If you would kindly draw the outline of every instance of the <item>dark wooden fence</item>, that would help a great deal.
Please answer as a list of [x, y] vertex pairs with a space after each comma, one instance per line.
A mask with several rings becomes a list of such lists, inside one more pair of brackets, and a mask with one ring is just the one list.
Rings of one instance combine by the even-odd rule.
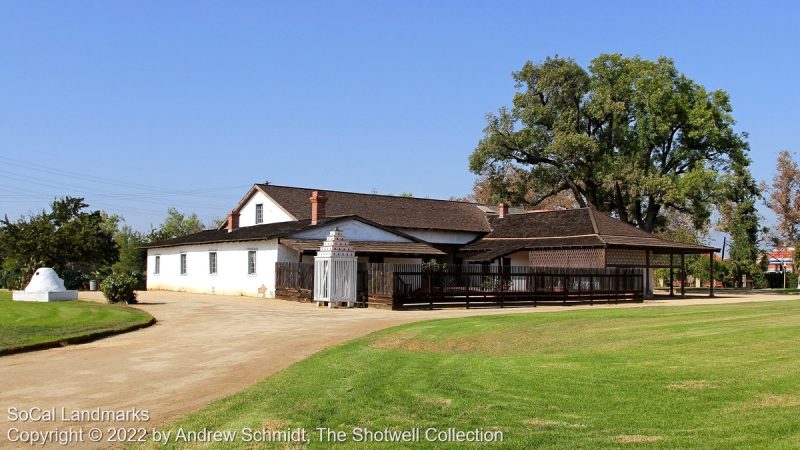
[[393, 275], [395, 282], [393, 296], [393, 307], [397, 309], [426, 307], [431, 308], [447, 307], [514, 306], [549, 304], [584, 304], [641, 301], [643, 297], [643, 271], [639, 269], [592, 269], [536, 268], [521, 266], [454, 266], [442, 271], [396, 271]]
[[288, 297], [311, 300], [313, 298], [314, 280], [314, 267], [313, 263], [284, 262], [276, 262], [276, 295], [280, 297]]
[[[591, 304], [603, 302], [622, 302], [641, 301], [643, 297], [643, 269], [590, 269], [538, 268], [518, 266], [449, 265], [431, 270], [421, 264], [360, 264], [358, 271], [359, 302], [373, 306], [390, 307], [394, 309], [455, 307], [510, 306], [549, 304]], [[276, 263], [276, 287], [278, 295], [305, 298], [313, 298], [313, 263]]]

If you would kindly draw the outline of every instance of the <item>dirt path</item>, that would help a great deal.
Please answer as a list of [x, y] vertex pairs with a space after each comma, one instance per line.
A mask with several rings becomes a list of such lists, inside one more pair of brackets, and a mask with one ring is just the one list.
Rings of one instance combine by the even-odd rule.
[[[54, 422], [12, 422], [8, 408], [26, 410], [36, 406], [43, 409], [90, 410], [98, 408], [113, 410], [145, 409], [150, 415], [150, 421], [136, 423], [121, 421], [117, 423], [86, 421], [79, 423], [80, 428], [129, 424], [151, 428], [185, 415], [217, 399], [241, 390], [271, 374], [320, 350], [389, 326], [427, 319], [505, 313], [563, 311], [563, 306], [515, 309], [424, 311], [401, 312], [370, 309], [329, 309], [287, 301], [165, 292], [142, 292], [139, 307], [157, 318], [158, 324], [146, 329], [82, 345], [0, 357], [0, 447], [20, 447], [9, 442], [7, 433], [10, 428], [45, 431], [70, 428], [70, 423]], [[617, 307], [721, 303], [798, 299], [798, 296], [753, 295], [745, 297], [697, 298], [686, 300], [665, 300]], [[90, 294], [82, 294], [83, 299], [92, 299]]]

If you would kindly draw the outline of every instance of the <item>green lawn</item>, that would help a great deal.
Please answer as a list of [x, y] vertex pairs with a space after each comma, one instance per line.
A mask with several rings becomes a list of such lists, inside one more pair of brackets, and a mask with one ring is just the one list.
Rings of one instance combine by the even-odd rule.
[[153, 318], [146, 312], [120, 305], [110, 305], [79, 301], [43, 303], [33, 302], [16, 302], [11, 300], [11, 292], [0, 290], [0, 351], [27, 345], [61, 340], [101, 332], [120, 330], [134, 325], [147, 323]]
[[[307, 428], [326, 427], [349, 432], [355, 427], [402, 430], [418, 427], [503, 430], [505, 440], [494, 448], [697, 448], [800, 448], [800, 301], [732, 305], [583, 310], [560, 313], [492, 316], [424, 322], [385, 330], [317, 354], [240, 393], [214, 403], [172, 426], [171, 430], [219, 430]], [[312, 433], [310, 448], [327, 447]], [[385, 444], [376, 448], [406, 448], [409, 444]], [[374, 446], [348, 442], [343, 447], [370, 448]], [[237, 441], [233, 447], [250, 448], [252, 444]], [[211, 448], [229, 448], [230, 444], [214, 444]], [[432, 447], [424, 442], [416, 447]]]

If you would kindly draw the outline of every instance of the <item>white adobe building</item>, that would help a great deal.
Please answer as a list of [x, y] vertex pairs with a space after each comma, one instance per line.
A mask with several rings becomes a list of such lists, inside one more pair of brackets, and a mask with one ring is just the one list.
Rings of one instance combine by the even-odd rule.
[[570, 268], [644, 268], [649, 279], [650, 269], [658, 267], [681, 268], [686, 254], [712, 254], [719, 249], [701, 245], [685, 244], [665, 240], [590, 208], [531, 212], [510, 208], [503, 203], [496, 207], [466, 202], [318, 190], [256, 183], [233, 209], [222, 227], [147, 246], [147, 289], [273, 297], [276, 290], [276, 262], [312, 262], [324, 239], [337, 227], [351, 244], [359, 262], [419, 264], [432, 258], [458, 265], [466, 263], [486, 265]]
[[[455, 248], [478, 238], [489, 230], [484, 212], [471, 203], [338, 192], [325, 192], [308, 189], [259, 184], [254, 186], [231, 212], [224, 227], [150, 245], [147, 249], [147, 289], [205, 293], [275, 297], [275, 262], [311, 262], [324, 239], [337, 227], [351, 243], [360, 262], [408, 263], [417, 264], [431, 258], [451, 258]], [[453, 217], [468, 218], [466, 223]]]

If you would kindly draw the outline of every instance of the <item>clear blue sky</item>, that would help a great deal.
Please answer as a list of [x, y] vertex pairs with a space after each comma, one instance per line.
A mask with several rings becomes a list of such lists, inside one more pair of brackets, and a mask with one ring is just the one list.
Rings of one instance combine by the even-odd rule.
[[739, 130], [749, 132], [756, 178], [771, 179], [778, 150], [800, 150], [798, 135], [800, 12], [797, 2], [481, 2], [363, 1], [287, 2], [1, 1], [0, 10], [0, 159], [0, 212], [13, 217], [44, 208], [55, 195], [82, 195], [95, 207], [122, 214], [134, 227], [144, 230], [161, 222], [169, 205], [207, 220], [224, 216], [252, 183], [262, 182], [368, 192], [401, 193], [442, 198], [469, 193], [474, 177], [467, 169], [467, 158], [481, 136], [485, 114], [509, 103], [514, 91], [510, 74], [528, 60], [538, 61], [550, 55], [572, 56], [584, 65], [599, 53], [614, 52], [651, 58], [663, 55], [674, 58], [680, 70], [710, 89], [726, 89], [731, 95]]

